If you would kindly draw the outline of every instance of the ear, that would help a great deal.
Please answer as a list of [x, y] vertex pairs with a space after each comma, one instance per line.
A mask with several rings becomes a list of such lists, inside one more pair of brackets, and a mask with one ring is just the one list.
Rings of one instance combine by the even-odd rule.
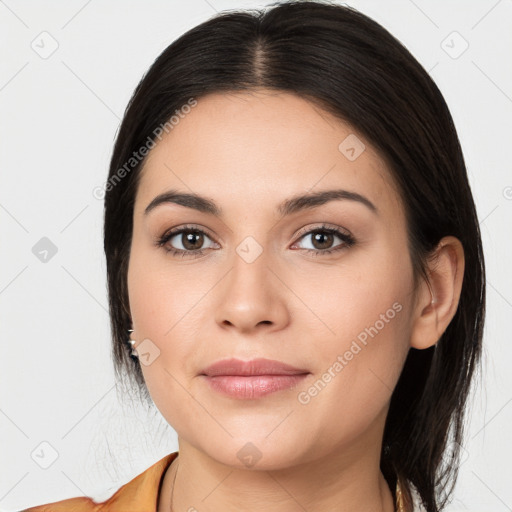
[[460, 240], [452, 236], [447, 236], [441, 239], [428, 261], [428, 268], [429, 282], [422, 281], [417, 293], [417, 299], [415, 305], [410, 345], [418, 349], [426, 349], [436, 344], [448, 326], [457, 310], [462, 286], [464, 271], [464, 252]]

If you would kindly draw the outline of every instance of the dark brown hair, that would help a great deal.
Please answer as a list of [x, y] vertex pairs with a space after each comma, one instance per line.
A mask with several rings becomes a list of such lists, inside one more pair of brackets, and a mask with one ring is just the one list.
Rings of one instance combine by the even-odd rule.
[[410, 502], [410, 483], [417, 489], [428, 512], [437, 512], [444, 507], [455, 485], [466, 405], [473, 373], [480, 359], [485, 309], [485, 269], [479, 225], [458, 137], [448, 108], [436, 84], [408, 50], [379, 24], [354, 9], [324, 1], [281, 2], [263, 10], [225, 11], [186, 32], [163, 51], [137, 86], [127, 108], [115, 142], [105, 196], [104, 247], [106, 258], [114, 367], [119, 378], [127, 374], [140, 389], [145, 400], [150, 400], [138, 359], [131, 357], [127, 341], [131, 322], [127, 288], [127, 274], [133, 226], [133, 207], [144, 158], [132, 161], [134, 153], [155, 139], [159, 129], [189, 100], [210, 93], [262, 88], [291, 92], [315, 103], [355, 128], [377, 149], [398, 185], [406, 211], [409, 247], [415, 279], [427, 279], [426, 261], [442, 236], [453, 235], [461, 241], [465, 255], [465, 272], [458, 308], [452, 321], [435, 346], [422, 351], [411, 348], [393, 395], [385, 427], [380, 466], [393, 491], [399, 477]]

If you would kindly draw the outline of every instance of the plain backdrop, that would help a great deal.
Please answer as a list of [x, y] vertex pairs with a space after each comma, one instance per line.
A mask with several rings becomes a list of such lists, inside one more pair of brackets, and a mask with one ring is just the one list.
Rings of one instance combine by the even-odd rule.
[[[1, 159], [0, 216], [0, 311], [0, 510], [7, 512], [85, 494], [101, 500], [165, 455], [177, 449], [176, 434], [161, 417], [123, 399], [116, 389], [111, 360], [104, 256], [102, 250], [103, 202], [93, 196], [93, 190], [105, 182], [114, 138], [129, 97], [140, 78], [164, 48], [185, 31], [224, 9], [261, 7], [271, 2], [205, 0], [175, 1], [78, 0], [42, 3], [0, 0], [0, 143]], [[473, 393], [459, 481], [449, 512], [466, 511], [512, 511], [511, 461], [512, 389], [512, 343], [508, 321], [512, 316], [511, 256], [512, 180], [510, 152], [512, 141], [512, 0], [451, 1], [401, 0], [347, 2], [383, 25], [411, 51], [438, 84], [452, 112], [461, 141], [480, 220], [487, 267], [488, 302], [481, 381]]]

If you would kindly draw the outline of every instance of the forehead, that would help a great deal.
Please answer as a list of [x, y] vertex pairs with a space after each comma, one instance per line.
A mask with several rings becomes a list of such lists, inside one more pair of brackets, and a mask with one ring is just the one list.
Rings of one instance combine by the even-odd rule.
[[150, 152], [143, 167], [137, 195], [136, 209], [142, 210], [154, 196], [171, 187], [257, 208], [269, 202], [278, 203], [291, 195], [335, 187], [362, 193], [386, 210], [399, 207], [400, 200], [392, 178], [382, 159], [369, 143], [348, 124], [309, 101], [292, 93], [262, 89], [241, 92], [215, 93], [199, 98], [196, 105], [185, 110], [173, 118], [173, 125]]

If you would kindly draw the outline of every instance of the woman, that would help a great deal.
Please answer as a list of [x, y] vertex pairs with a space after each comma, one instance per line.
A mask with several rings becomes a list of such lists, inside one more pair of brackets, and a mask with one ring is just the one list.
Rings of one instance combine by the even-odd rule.
[[319, 1], [282, 3], [266, 11], [223, 12], [182, 35], [157, 58], [134, 92], [119, 131], [106, 184], [104, 242], [107, 265], [114, 360], [119, 379], [127, 373], [178, 434], [179, 450], [166, 456], [100, 504], [88, 498], [76, 498], [28, 509], [32, 512], [63, 510], [140, 511], [297, 510], [393, 511], [442, 510], [455, 484], [466, 400], [480, 356], [485, 307], [485, 272], [479, 226], [456, 131], [441, 92], [411, 54], [380, 25], [351, 8]]

